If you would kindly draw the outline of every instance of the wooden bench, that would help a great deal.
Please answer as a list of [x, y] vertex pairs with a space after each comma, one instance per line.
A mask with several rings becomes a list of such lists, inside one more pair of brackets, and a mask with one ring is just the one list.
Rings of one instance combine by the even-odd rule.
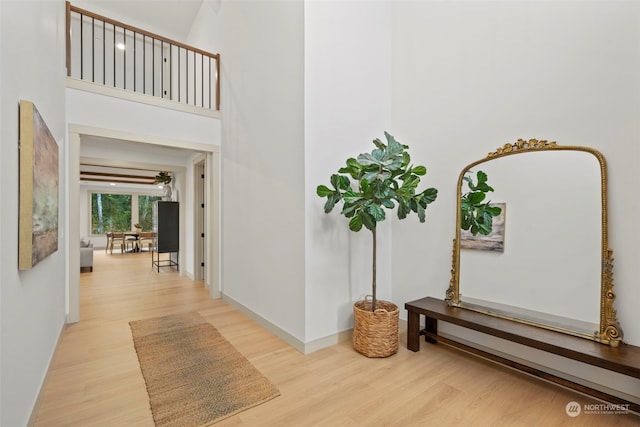
[[[420, 335], [424, 335], [426, 341], [433, 344], [441, 342], [519, 370], [546, 380], [614, 404], [628, 404], [630, 410], [640, 413], [640, 404], [632, 402], [517, 362], [462, 343], [438, 334], [438, 319], [453, 324], [551, 353], [635, 378], [640, 378], [640, 347], [623, 344], [615, 348], [586, 339], [565, 334], [456, 307], [450, 307], [445, 301], [430, 297], [426, 297], [418, 300], [406, 303], [405, 308], [408, 312], [407, 346], [409, 350], [420, 351]], [[425, 315], [425, 329], [420, 330], [420, 315]]]

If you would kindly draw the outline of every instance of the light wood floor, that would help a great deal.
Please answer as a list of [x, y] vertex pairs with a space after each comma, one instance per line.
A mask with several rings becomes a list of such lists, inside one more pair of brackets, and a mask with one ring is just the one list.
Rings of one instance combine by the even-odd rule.
[[400, 353], [386, 359], [369, 359], [354, 352], [348, 342], [321, 350], [305, 356], [283, 342], [222, 301], [209, 299], [201, 282], [193, 282], [165, 268], [159, 274], [151, 269], [149, 254], [106, 255], [97, 249], [93, 273], [81, 273], [81, 321], [64, 329], [41, 399], [35, 425], [44, 427], [67, 426], [154, 426], [145, 386], [132, 341], [129, 321], [194, 310], [202, 315], [279, 388], [282, 396], [220, 422], [220, 426], [561, 426], [640, 426], [640, 418], [634, 415], [580, 415], [574, 419], [566, 415], [565, 407], [571, 400], [581, 404], [593, 402], [580, 395], [465, 354], [441, 344], [433, 346], [422, 342], [422, 351], [415, 353], [406, 350], [405, 333], [401, 335]]

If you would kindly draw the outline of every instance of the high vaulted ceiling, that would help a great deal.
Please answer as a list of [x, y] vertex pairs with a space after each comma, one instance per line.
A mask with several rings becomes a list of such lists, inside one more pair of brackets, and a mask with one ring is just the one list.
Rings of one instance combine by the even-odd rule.
[[135, 26], [142, 25], [148, 28], [140, 28], [153, 32], [159, 32], [162, 36], [180, 39], [176, 41], [185, 42], [200, 8], [204, 0], [84, 0], [76, 2], [78, 6], [100, 13], [111, 12], [123, 18], [130, 18], [132, 22], [124, 22]]

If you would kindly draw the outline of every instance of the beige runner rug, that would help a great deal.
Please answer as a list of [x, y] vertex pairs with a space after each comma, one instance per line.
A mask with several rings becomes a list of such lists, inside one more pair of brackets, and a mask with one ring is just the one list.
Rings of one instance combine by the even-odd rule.
[[134, 344], [149, 396], [151, 409], [156, 426], [205, 426], [272, 399], [280, 394], [277, 388], [265, 377], [210, 324], [196, 312], [186, 313], [130, 322]]

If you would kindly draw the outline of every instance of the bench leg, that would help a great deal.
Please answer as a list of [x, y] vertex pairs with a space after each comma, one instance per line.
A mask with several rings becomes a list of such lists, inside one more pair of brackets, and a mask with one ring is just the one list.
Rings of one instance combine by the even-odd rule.
[[408, 311], [407, 336], [407, 348], [412, 351], [417, 352], [420, 348], [420, 339], [419, 341], [420, 333], [420, 313]]
[[[425, 331], [430, 334], [437, 335], [437, 320], [436, 318], [426, 317], [425, 322]], [[433, 344], [437, 343], [437, 340], [427, 335], [425, 335], [425, 340], [430, 343]]]

